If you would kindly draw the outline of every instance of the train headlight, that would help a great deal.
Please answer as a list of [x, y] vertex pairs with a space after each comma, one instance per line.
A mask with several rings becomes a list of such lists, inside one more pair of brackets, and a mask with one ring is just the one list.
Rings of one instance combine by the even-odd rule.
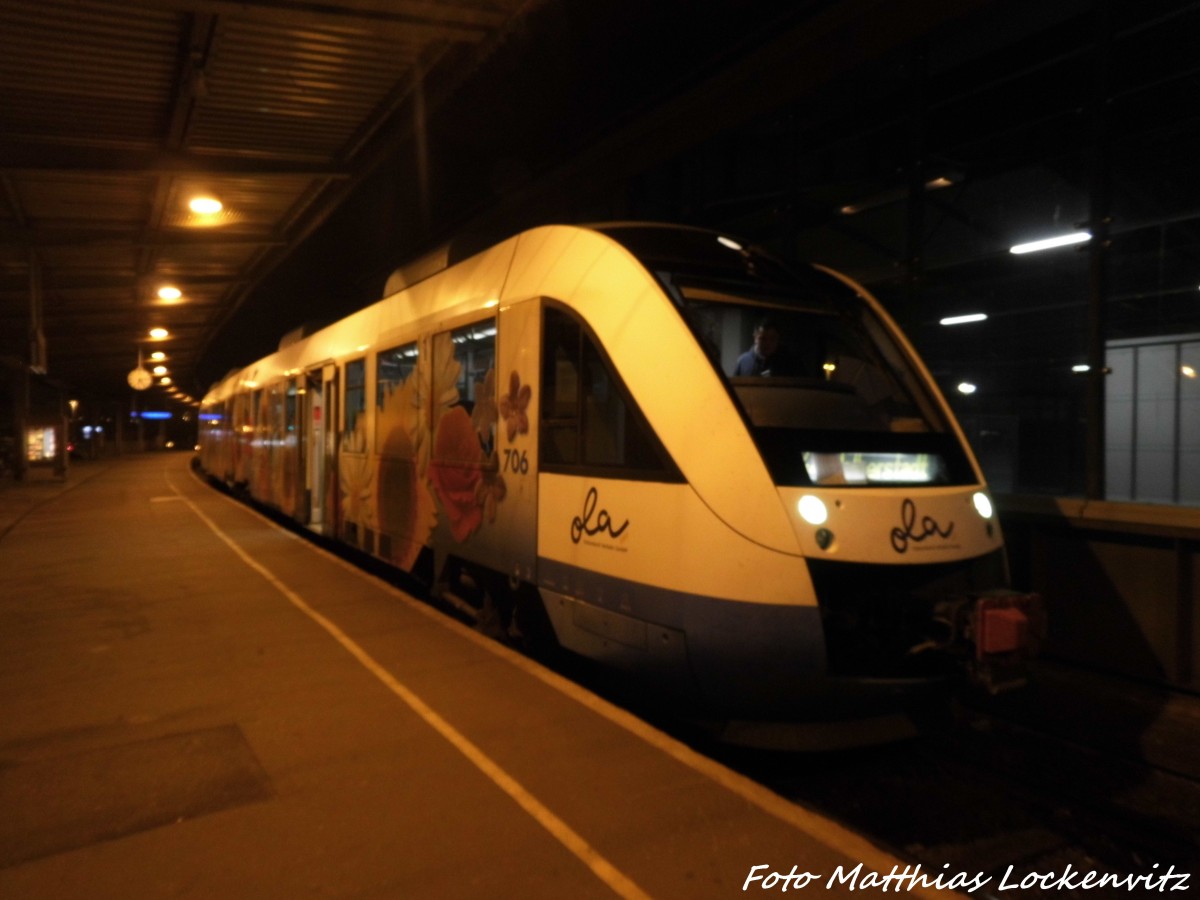
[[985, 519], [990, 519], [993, 514], [993, 506], [987, 494], [983, 492], [975, 492], [972, 499], [977, 512]]
[[827, 507], [821, 499], [813, 495], [803, 495], [800, 500], [798, 506], [799, 513], [804, 520], [810, 524], [819, 526], [825, 523], [828, 517]]

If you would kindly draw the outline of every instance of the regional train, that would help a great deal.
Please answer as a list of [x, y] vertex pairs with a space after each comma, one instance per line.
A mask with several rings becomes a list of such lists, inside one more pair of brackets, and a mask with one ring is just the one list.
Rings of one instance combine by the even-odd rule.
[[735, 740], [768, 723], [887, 720], [914, 690], [968, 676], [996, 691], [1019, 680], [1040, 628], [1038, 598], [1009, 589], [1003, 539], [983, 475], [952, 412], [911, 346], [878, 302], [852, 279], [817, 265], [791, 267], [727, 235], [667, 224], [536, 227], [461, 260], [449, 249], [394, 274], [381, 301], [311, 334], [293, 333], [273, 354], [223, 378], [202, 401], [199, 465], [208, 474], [308, 528], [426, 580], [433, 594], [465, 609], [483, 626], [523, 641], [556, 645], [694, 701]]

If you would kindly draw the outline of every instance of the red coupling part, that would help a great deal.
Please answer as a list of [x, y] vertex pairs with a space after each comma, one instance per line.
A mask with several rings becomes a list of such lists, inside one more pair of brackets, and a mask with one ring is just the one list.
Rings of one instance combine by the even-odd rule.
[[1026, 644], [1028, 631], [1028, 617], [1021, 611], [1015, 608], [982, 609], [979, 624], [978, 651], [984, 655], [1013, 652], [1019, 649]]
[[1035, 594], [1001, 594], [978, 598], [976, 602], [974, 629], [974, 640], [977, 659], [981, 660], [999, 655], [1031, 652], [1036, 649], [1037, 638], [1041, 636], [1042, 631], [1041, 598]]

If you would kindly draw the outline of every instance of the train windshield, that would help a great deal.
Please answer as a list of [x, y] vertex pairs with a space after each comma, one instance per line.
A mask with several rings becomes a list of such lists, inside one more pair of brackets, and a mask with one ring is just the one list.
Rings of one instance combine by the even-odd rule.
[[612, 234], [640, 256], [674, 300], [711, 361], [725, 379], [777, 484], [788, 486], [960, 484], [974, 482], [974, 474], [952, 430], [912, 362], [868, 304], [844, 283], [812, 267], [796, 272], [739, 246], [705, 232], [634, 229]]

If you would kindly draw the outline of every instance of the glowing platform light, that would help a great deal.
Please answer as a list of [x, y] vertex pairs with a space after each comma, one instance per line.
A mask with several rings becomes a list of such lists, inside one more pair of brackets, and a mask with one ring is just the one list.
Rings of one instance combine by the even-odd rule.
[[1087, 231], [1081, 231], [1019, 244], [1010, 247], [1010, 253], [1020, 255], [1085, 242], [1091, 239], [1091, 234]]
[[977, 322], [986, 321], [988, 317], [986, 313], [974, 313], [942, 318], [939, 322], [940, 325], [947, 326]]

